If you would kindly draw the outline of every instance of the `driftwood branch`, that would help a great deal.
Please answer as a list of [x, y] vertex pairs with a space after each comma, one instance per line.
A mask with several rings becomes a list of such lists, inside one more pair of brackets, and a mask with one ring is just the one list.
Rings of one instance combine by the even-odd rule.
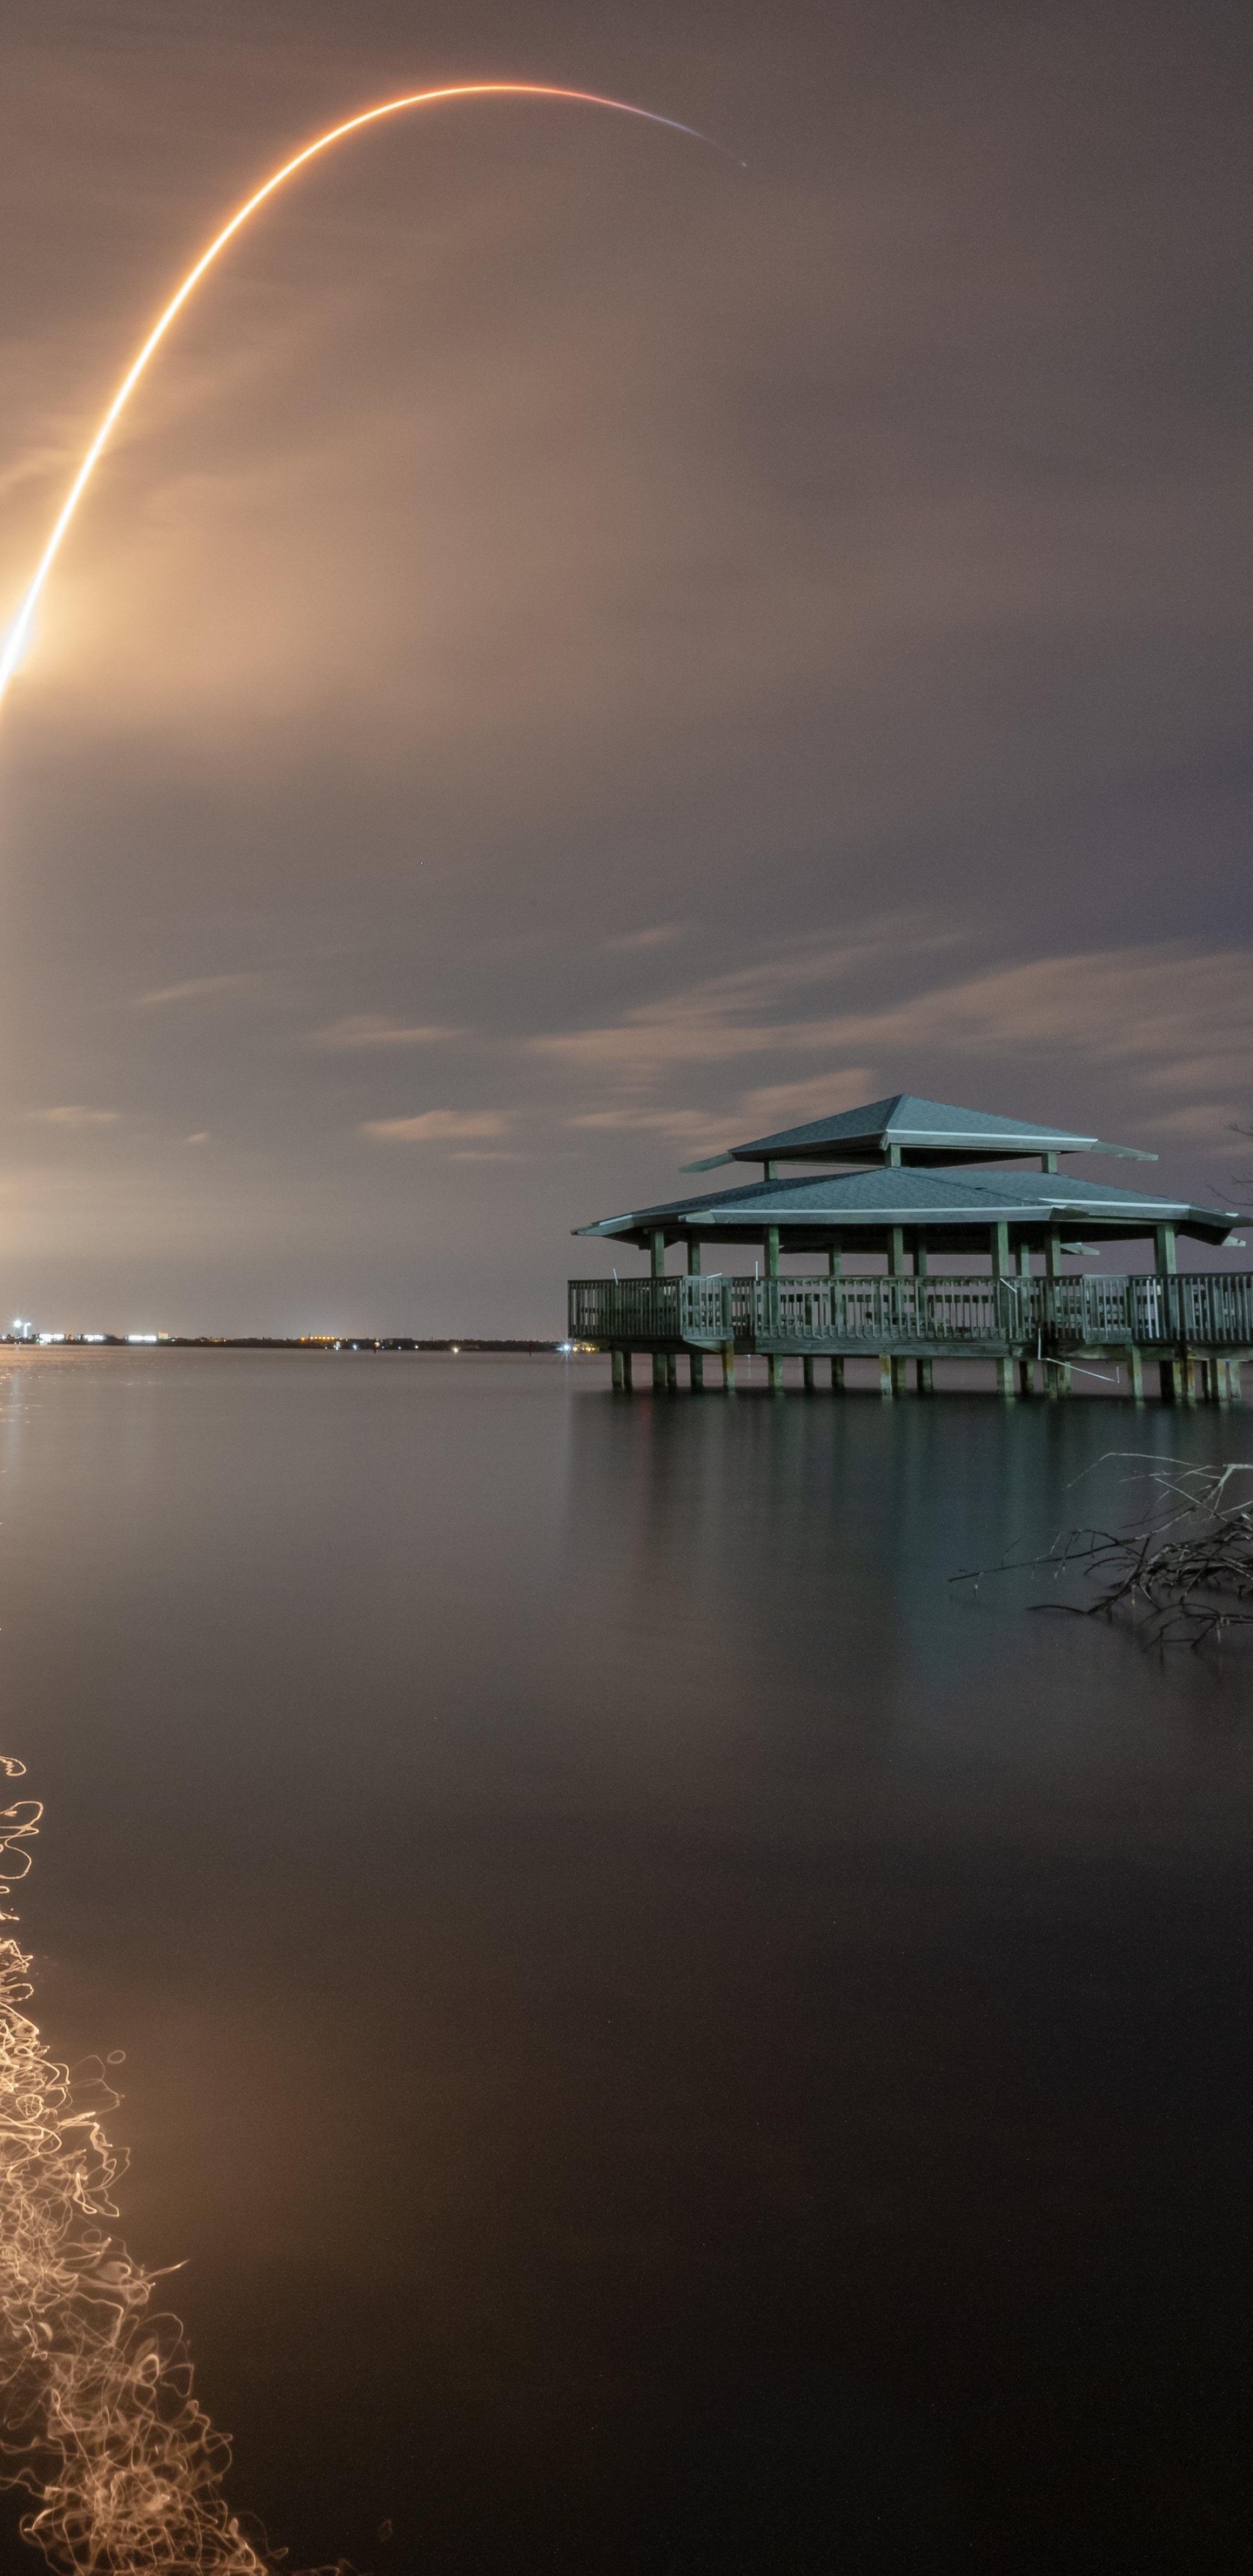
[[1035, 1556], [1009, 1553], [995, 1566], [958, 1574], [954, 1582], [980, 1582], [985, 1576], [1048, 1570], [1060, 1594], [1065, 1578], [1074, 1577], [1087, 1597], [1036, 1601], [1030, 1607], [1084, 1616], [1124, 1614], [1150, 1644], [1198, 1647], [1236, 1629], [1253, 1626], [1253, 1462], [1232, 1462], [1218, 1469], [1170, 1460], [1152, 1462], [1149, 1472], [1133, 1479], [1144, 1491], [1141, 1511], [1120, 1529], [1078, 1525], [1059, 1533], [1048, 1550]]

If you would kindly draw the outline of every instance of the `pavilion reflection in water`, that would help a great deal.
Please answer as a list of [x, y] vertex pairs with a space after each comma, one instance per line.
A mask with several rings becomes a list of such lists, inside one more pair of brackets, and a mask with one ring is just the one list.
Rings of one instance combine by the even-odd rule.
[[[936, 1361], [991, 1361], [1001, 1396], [1069, 1393], [1073, 1365], [1106, 1360], [1126, 1368], [1130, 1395], [1143, 1399], [1145, 1361], [1155, 1364], [1164, 1401], [1225, 1400], [1240, 1393], [1240, 1364], [1253, 1353], [1253, 1271], [1179, 1269], [1179, 1243], [1228, 1244], [1239, 1214], [1062, 1173], [1062, 1159], [1093, 1154], [1144, 1162], [1157, 1157], [1087, 1135], [897, 1094], [872, 1104], [747, 1142], [688, 1170], [699, 1174], [726, 1165], [760, 1166], [761, 1179], [605, 1218], [576, 1230], [579, 1235], [635, 1245], [650, 1256], [649, 1276], [569, 1281], [569, 1335], [612, 1353], [614, 1387], [630, 1387], [634, 1356], [649, 1356], [655, 1387], [676, 1386], [678, 1358], [687, 1356], [692, 1388], [703, 1386], [705, 1357], [720, 1358], [723, 1388], [734, 1387], [736, 1354], [764, 1354], [772, 1388], [783, 1389], [785, 1360], [800, 1359], [805, 1388], [814, 1388], [817, 1361], [829, 1362], [831, 1388], [843, 1390], [848, 1359], [876, 1359], [882, 1395], [934, 1392]], [[1151, 1246], [1151, 1270], [1080, 1274], [1074, 1263], [1112, 1243]], [[706, 1255], [737, 1244], [761, 1247], [751, 1277], [706, 1268]], [[782, 1261], [818, 1257], [823, 1268], [782, 1272]], [[671, 1247], [683, 1250], [683, 1272], [666, 1270]]]

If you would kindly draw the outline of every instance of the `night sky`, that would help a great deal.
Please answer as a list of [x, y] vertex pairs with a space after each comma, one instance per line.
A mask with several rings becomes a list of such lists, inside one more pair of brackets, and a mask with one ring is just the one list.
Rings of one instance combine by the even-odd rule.
[[394, 91], [463, 77], [549, 80], [608, 91], [707, 130], [749, 166], [632, 119], [509, 100], [434, 110], [356, 138], [291, 186], [235, 244], [161, 354], [83, 506], [0, 726], [3, 962], [0, 1309], [66, 1329], [560, 1331], [567, 1270], [609, 1266], [571, 1226], [680, 1191], [679, 1165], [741, 1136], [899, 1089], [1070, 1123], [1159, 1151], [1162, 1186], [1253, 1195], [1249, 979], [1253, 15], [1234, 4], [636, 0], [620, 11], [546, 0], [6, 0], [0, 97], [0, 621], [15, 610], [78, 459], [125, 365], [185, 267], [239, 198], [321, 126]]

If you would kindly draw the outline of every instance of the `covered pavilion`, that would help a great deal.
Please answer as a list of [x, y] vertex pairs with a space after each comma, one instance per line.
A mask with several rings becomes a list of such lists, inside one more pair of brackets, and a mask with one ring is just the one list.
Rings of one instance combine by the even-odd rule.
[[[762, 1351], [778, 1387], [786, 1357], [800, 1356], [810, 1386], [817, 1357], [830, 1358], [833, 1385], [842, 1386], [848, 1357], [877, 1357], [883, 1392], [902, 1392], [910, 1381], [930, 1392], [935, 1358], [992, 1359], [1002, 1394], [1031, 1391], [1038, 1371], [1049, 1394], [1068, 1390], [1072, 1365], [1089, 1357], [1124, 1361], [1132, 1395], [1142, 1394], [1144, 1357], [1158, 1361], [1165, 1396], [1225, 1395], [1238, 1389], [1240, 1363], [1253, 1345], [1253, 1277], [1247, 1272], [1179, 1273], [1179, 1240], [1219, 1247], [1230, 1239], [1237, 1213], [1058, 1172], [1059, 1157], [1094, 1152], [1151, 1161], [1153, 1157], [1064, 1131], [900, 1095], [735, 1148], [694, 1170], [758, 1161], [767, 1177], [600, 1219], [577, 1233], [635, 1245], [650, 1256], [649, 1279], [570, 1282], [570, 1335], [613, 1351], [615, 1384], [629, 1383], [631, 1354], [652, 1353], [654, 1383], [675, 1383], [679, 1352], [689, 1353], [694, 1386], [702, 1383], [704, 1353], [720, 1352], [725, 1384], [733, 1384], [735, 1352]], [[1115, 1242], [1151, 1246], [1152, 1270], [1076, 1277], [1063, 1264]], [[705, 1254], [736, 1243], [760, 1246], [751, 1280], [708, 1267]], [[784, 1274], [781, 1261], [798, 1256], [824, 1265], [818, 1274]], [[685, 1254], [683, 1276], [667, 1275], [667, 1253], [677, 1244]], [[820, 1171], [795, 1167], [834, 1160], [861, 1168]], [[959, 1274], [936, 1271], [936, 1260], [962, 1262]]]

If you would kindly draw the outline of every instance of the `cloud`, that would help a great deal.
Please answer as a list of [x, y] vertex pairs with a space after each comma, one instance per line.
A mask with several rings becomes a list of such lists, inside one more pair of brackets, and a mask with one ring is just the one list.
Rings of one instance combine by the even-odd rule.
[[131, 1007], [140, 1008], [155, 1007], [195, 1001], [216, 999], [261, 990], [269, 979], [256, 969], [193, 978], [134, 996]]
[[875, 1073], [871, 1068], [857, 1067], [795, 1083], [763, 1087], [743, 1096], [741, 1106], [746, 1122], [752, 1124], [756, 1132], [772, 1132], [777, 1128], [857, 1107], [874, 1097]]
[[320, 1050], [345, 1052], [383, 1048], [417, 1048], [447, 1041], [463, 1034], [457, 1028], [440, 1024], [402, 1025], [378, 1015], [357, 1014], [344, 1017], [324, 1029], [311, 1033], [304, 1043]]
[[765, 1054], [831, 1059], [829, 1071], [746, 1093], [742, 1102], [749, 1115], [815, 1114], [889, 1087], [919, 1087], [919, 1061], [939, 1057], [1056, 1058], [1077, 1053], [1093, 1064], [1125, 1066], [1143, 1089], [1206, 1089], [1227, 1083], [1243, 1099], [1253, 1098], [1253, 1031], [1248, 1008], [1253, 952], [1235, 947], [1208, 953], [1175, 944], [1050, 957], [932, 987], [885, 1006], [814, 1017], [787, 1011], [818, 976], [845, 972], [843, 956], [786, 960], [699, 984], [603, 1026], [530, 1041], [535, 1048], [588, 1074], [618, 1080], [634, 1092], [661, 1084], [675, 1066], [697, 1062], [712, 1065]]
[[119, 1123], [120, 1113], [116, 1111], [73, 1104], [68, 1104], [29, 1112], [28, 1116], [33, 1122], [70, 1129], [86, 1129]]
[[466, 1112], [438, 1109], [410, 1116], [364, 1122], [361, 1132], [379, 1140], [403, 1143], [428, 1143], [501, 1136], [507, 1131], [509, 1120], [505, 1113], [492, 1111]]
[[648, 1131], [681, 1138], [693, 1138], [707, 1136], [717, 1123], [708, 1112], [694, 1109], [678, 1109], [671, 1111], [642, 1111], [624, 1107], [576, 1115], [568, 1122], [571, 1126], [582, 1129], [620, 1131]]
[[669, 923], [644, 928], [633, 933], [608, 938], [603, 944], [608, 952], [622, 952], [643, 951], [672, 943], [685, 935], [686, 925], [682, 923]]

